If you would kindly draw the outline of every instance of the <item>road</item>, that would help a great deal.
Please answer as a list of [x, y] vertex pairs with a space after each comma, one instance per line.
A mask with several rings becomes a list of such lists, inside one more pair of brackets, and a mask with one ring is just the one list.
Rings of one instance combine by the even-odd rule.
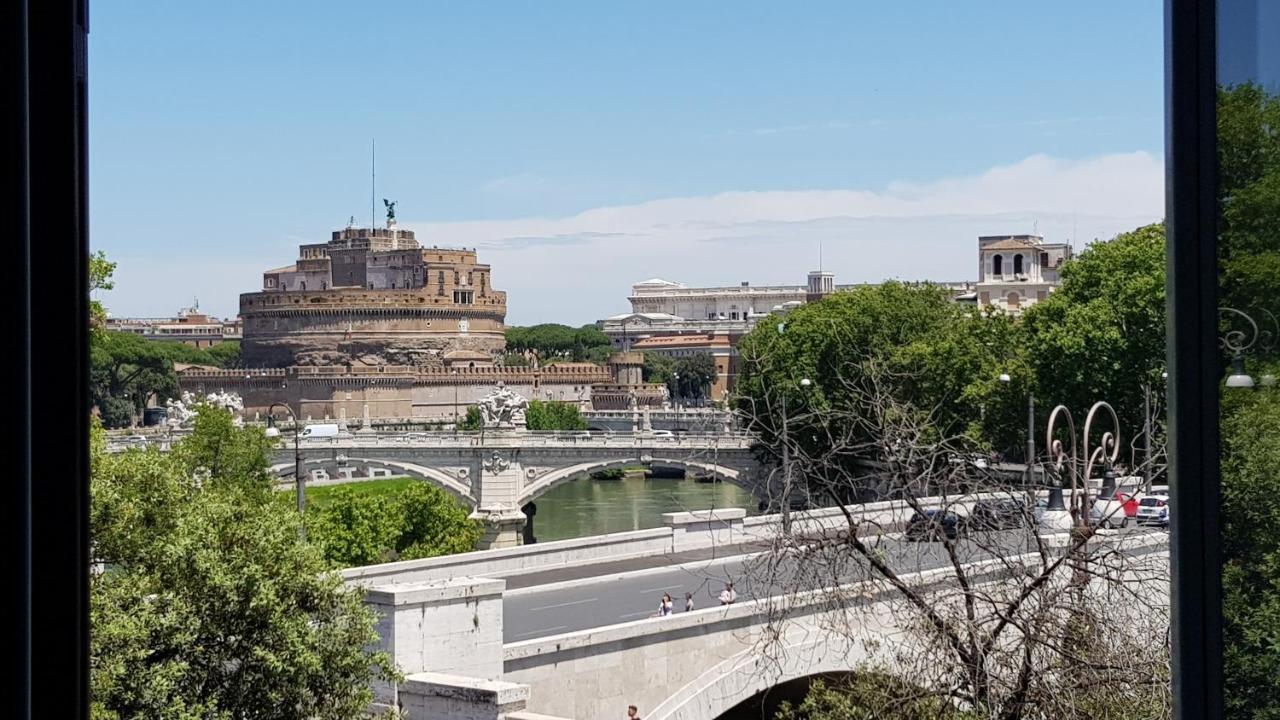
[[[683, 612], [685, 592], [693, 593], [696, 610], [718, 605], [718, 596], [726, 581], [734, 582], [739, 602], [774, 595], [797, 588], [795, 561], [781, 560], [767, 573], [761, 557], [737, 555], [686, 562], [682, 567], [639, 569], [603, 565], [599, 574], [566, 582], [560, 577], [549, 577], [545, 591], [527, 577], [514, 579], [515, 592], [504, 597], [504, 641], [509, 643], [636, 620], [656, 615], [663, 592], [675, 599], [676, 612]], [[911, 542], [896, 536], [885, 536], [881, 545], [886, 561], [898, 572], [912, 572], [940, 567], [950, 562], [941, 542]], [[957, 555], [966, 562], [1029, 552], [1025, 531], [989, 532], [957, 543]], [[833, 584], [816, 582], [822, 570], [808, 565], [799, 574], [799, 583], [813, 587]], [[852, 566], [840, 573], [844, 582], [852, 579]], [[1135, 529], [1122, 532], [1154, 532], [1147, 529]], [[754, 580], [773, 577], [774, 583]]]

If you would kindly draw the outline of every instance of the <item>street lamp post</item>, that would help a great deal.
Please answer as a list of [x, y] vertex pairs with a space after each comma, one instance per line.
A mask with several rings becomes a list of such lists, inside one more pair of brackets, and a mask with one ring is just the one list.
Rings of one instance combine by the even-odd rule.
[[[782, 521], [784, 534], [790, 535], [791, 530], [790, 510], [792, 493], [792, 477], [789, 446], [788, 413], [786, 401], [786, 392], [782, 396], [782, 460], [784, 479], [782, 506]], [[800, 388], [807, 389], [812, 384], [808, 378], [803, 378], [799, 382]]]
[[[293, 423], [294, 429], [293, 439], [295, 464], [295, 481], [297, 509], [300, 516], [305, 515], [305, 479], [303, 473], [303, 464], [299, 445], [300, 433], [296, 416], [288, 404], [276, 402], [271, 404], [268, 410], [268, 422], [269, 426], [266, 431], [267, 437], [272, 438], [280, 437], [280, 430], [274, 426], [274, 411], [277, 406], [285, 409]], [[300, 532], [305, 538], [305, 526], [300, 524]]]
[[672, 375], [674, 387], [674, 391], [675, 407], [678, 419], [680, 411], [682, 394], [679, 381], [679, 373], [673, 370]]
[[458, 371], [456, 368], [452, 370], [454, 390], [453, 417], [453, 431], [455, 436], [457, 435], [460, 418], [459, 415], [459, 403], [458, 399], [459, 395]]
[[[1082, 439], [1084, 454], [1077, 454], [1077, 438], [1073, 418], [1068, 408], [1063, 405], [1056, 406], [1050, 415], [1046, 435], [1047, 447], [1060, 477], [1050, 492], [1049, 505], [1042, 519], [1042, 526], [1060, 530], [1064, 511], [1062, 471], [1065, 465], [1071, 488], [1071, 507], [1068, 519], [1069, 527], [1082, 530], [1088, 527], [1090, 509], [1088, 482], [1094, 465], [1101, 461], [1107, 475], [1099, 494], [1104, 495], [1115, 490], [1112, 469], [1119, 452], [1119, 421], [1114, 409], [1105, 400], [1094, 403], [1086, 417]], [[1110, 417], [1114, 430], [1101, 434], [1098, 447], [1090, 451], [1090, 436], [1096, 416], [1104, 410]], [[1069, 453], [1060, 439], [1054, 437], [1059, 418], [1065, 419], [1070, 443]], [[1078, 466], [1083, 458], [1084, 478], [1078, 478]]]

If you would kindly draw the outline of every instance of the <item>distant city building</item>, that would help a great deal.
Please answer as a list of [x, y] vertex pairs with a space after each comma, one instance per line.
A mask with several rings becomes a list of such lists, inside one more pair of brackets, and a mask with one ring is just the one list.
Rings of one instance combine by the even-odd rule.
[[196, 306], [181, 309], [175, 318], [108, 318], [105, 325], [108, 330], [135, 334], [152, 341], [169, 342], [179, 342], [199, 348], [207, 348], [227, 340], [240, 340], [242, 336], [242, 324], [240, 319], [224, 320], [201, 313]]
[[1060, 271], [1064, 263], [1072, 258], [1072, 247], [1065, 243], [1044, 243], [1042, 237], [1037, 235], [979, 236], [979, 278], [976, 288], [978, 307], [995, 307], [1015, 315], [1045, 298], [1060, 284]]
[[[773, 314], [782, 314], [831, 294], [866, 285], [836, 285], [834, 273], [817, 270], [809, 272], [804, 285], [776, 286], [753, 286], [744, 281], [740, 285], [696, 288], [657, 278], [634, 284], [629, 298], [632, 312], [609, 317], [597, 323], [616, 349], [624, 351], [655, 352], [675, 357], [710, 353], [715, 361], [718, 377], [712, 389], [712, 399], [721, 400], [735, 389], [739, 363], [736, 347], [740, 338], [752, 330], [759, 320]], [[973, 282], [944, 282], [960, 300], [967, 294], [973, 298]]]

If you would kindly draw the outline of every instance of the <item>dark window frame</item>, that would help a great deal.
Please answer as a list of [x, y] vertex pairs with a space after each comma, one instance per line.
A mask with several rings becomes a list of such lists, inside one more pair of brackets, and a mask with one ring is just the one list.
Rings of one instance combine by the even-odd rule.
[[[10, 225], [11, 274], [3, 289], [11, 336], [11, 375], [19, 389], [9, 396], [13, 421], [3, 439], [10, 461], [9, 497], [0, 507], [7, 570], [14, 581], [6, 597], [4, 657], [10, 661], [0, 715], [23, 720], [48, 714], [40, 711], [55, 701], [62, 717], [88, 717], [88, 530], [87, 307], [83, 293], [59, 293], [69, 275], [82, 290], [88, 284], [86, 56], [87, 0], [13, 0], [0, 6], [7, 111], [0, 116], [13, 161], [0, 167], [13, 191], [3, 194]], [[1211, 0], [1165, 0], [1166, 114], [1171, 493], [1178, 514], [1172, 530], [1173, 671], [1175, 718], [1218, 718], [1222, 713], [1221, 556], [1219, 440], [1215, 423], [1201, 424], [1201, 417], [1217, 418], [1216, 286], [1215, 5]], [[59, 457], [62, 472], [34, 477], [37, 457]], [[36, 217], [43, 230], [40, 243], [31, 242]], [[34, 404], [30, 387], [40, 387], [40, 404]]]
[[1167, 346], [1169, 382], [1169, 467], [1171, 504], [1177, 510], [1171, 527], [1173, 716], [1181, 720], [1221, 717], [1223, 710], [1222, 559], [1218, 381], [1220, 372], [1217, 337], [1217, 277], [1216, 6], [1214, 0], [1165, 0], [1167, 301]]

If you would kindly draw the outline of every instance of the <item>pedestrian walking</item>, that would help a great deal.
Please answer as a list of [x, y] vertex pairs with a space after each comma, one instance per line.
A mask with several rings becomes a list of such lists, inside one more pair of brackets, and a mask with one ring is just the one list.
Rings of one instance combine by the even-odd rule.
[[732, 582], [728, 582], [719, 596], [720, 605], [730, 605], [737, 601], [737, 595]]
[[691, 592], [686, 592], [685, 601], [685, 611], [689, 612], [694, 610], [694, 603], [693, 596]]
[[659, 615], [664, 617], [672, 615], [674, 611], [674, 603], [671, 597], [668, 593], [664, 593], [660, 604]]
[[634, 705], [629, 705], [627, 712], [627, 720], [641, 720], [636, 706]]

